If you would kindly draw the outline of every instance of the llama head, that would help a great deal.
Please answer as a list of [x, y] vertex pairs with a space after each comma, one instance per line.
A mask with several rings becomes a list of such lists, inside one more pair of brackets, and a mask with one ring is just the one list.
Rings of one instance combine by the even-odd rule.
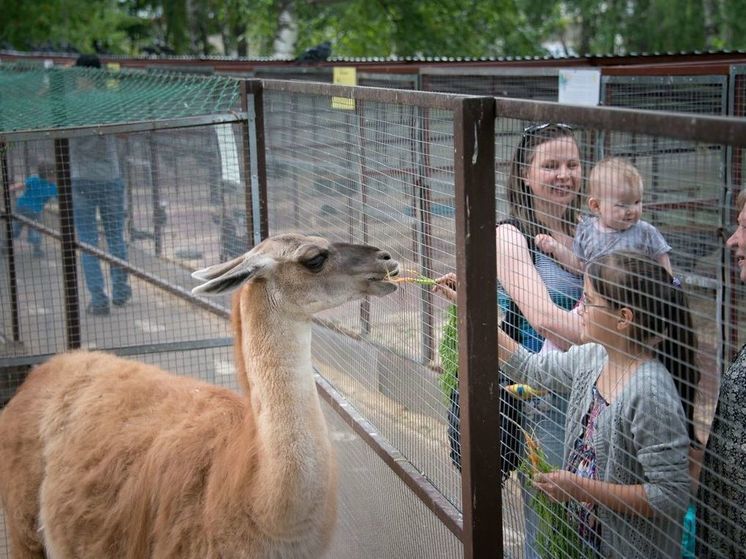
[[371, 246], [332, 242], [320, 237], [291, 234], [284, 234], [267, 238], [247, 253], [232, 260], [196, 271], [191, 276], [204, 282], [193, 289], [192, 293], [217, 294], [228, 292], [246, 284], [263, 282], [273, 304], [287, 311], [295, 310], [309, 315], [368, 295], [381, 296], [396, 291], [396, 284], [386, 280], [398, 274], [398, 263], [386, 252]]

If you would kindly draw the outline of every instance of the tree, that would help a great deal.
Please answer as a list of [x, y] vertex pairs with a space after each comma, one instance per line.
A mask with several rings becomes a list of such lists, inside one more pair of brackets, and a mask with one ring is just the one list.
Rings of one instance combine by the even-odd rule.
[[36, 0], [32, 2], [19, 2], [15, 0], [0, 0], [0, 11], [3, 15], [0, 24], [0, 43], [22, 50], [73, 48], [82, 52], [92, 52], [98, 50], [119, 53], [128, 53], [127, 28], [133, 21], [117, 0]]

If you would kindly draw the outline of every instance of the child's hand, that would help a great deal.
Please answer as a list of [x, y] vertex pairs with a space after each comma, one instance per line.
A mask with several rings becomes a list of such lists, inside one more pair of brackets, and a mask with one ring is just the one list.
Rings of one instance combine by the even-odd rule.
[[545, 234], [537, 234], [535, 238], [535, 243], [536, 247], [544, 253], [550, 255], [552, 255], [557, 245], [556, 241], [554, 240], [552, 236]]
[[456, 290], [457, 280], [455, 273], [449, 273], [436, 279], [433, 287], [433, 291], [441, 294], [451, 301], [455, 303], [457, 299], [457, 294]]
[[557, 470], [552, 472], [536, 474], [532, 481], [533, 485], [548, 496], [552, 500], [558, 502], [566, 502], [572, 500], [583, 500], [580, 496], [582, 492], [581, 482], [584, 479], [566, 470]]

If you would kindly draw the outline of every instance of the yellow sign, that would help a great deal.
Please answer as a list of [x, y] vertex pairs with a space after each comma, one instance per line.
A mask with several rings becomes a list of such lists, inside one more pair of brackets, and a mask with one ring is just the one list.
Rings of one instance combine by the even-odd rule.
[[[334, 67], [333, 72], [333, 84], [348, 85], [352, 86], [357, 85], [356, 67]], [[341, 97], [332, 97], [331, 106], [336, 109], [351, 110], [355, 110], [355, 100]]]

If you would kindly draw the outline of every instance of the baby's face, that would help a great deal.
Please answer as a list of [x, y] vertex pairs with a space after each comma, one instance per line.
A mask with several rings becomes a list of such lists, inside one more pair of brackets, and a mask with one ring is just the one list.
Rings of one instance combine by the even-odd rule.
[[637, 185], [628, 184], [624, 181], [619, 181], [614, 184], [604, 181], [603, 185], [596, 189], [599, 195], [595, 196], [598, 205], [597, 214], [602, 225], [618, 231], [627, 230], [640, 220], [642, 211], [642, 188]]

